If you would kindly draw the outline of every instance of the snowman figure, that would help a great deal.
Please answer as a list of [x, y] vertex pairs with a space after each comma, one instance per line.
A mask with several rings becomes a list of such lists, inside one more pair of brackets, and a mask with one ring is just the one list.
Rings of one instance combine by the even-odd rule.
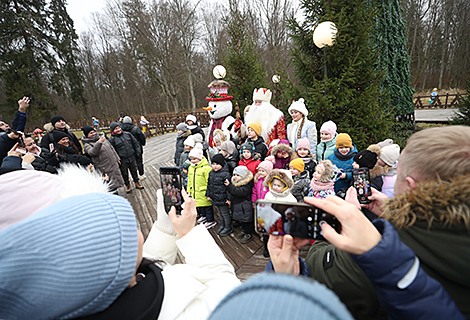
[[202, 108], [208, 112], [211, 119], [209, 127], [209, 133], [207, 136], [207, 140], [209, 147], [210, 156], [219, 152], [218, 151], [214, 141], [214, 132], [218, 129], [223, 131], [226, 140], [230, 140], [230, 129], [235, 121], [235, 119], [231, 116], [232, 110], [232, 103], [230, 100], [234, 97], [228, 95], [228, 91], [229, 83], [223, 80], [219, 79], [211, 82], [208, 87], [210, 88], [211, 92], [206, 99], [208, 101], [208, 107]]

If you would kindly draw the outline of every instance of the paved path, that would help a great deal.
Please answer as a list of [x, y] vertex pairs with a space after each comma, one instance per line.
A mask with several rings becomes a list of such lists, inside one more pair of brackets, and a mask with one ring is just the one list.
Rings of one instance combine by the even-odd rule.
[[450, 120], [458, 109], [426, 109], [418, 110], [419, 109], [415, 110], [415, 121], [418, 122], [446, 122]]

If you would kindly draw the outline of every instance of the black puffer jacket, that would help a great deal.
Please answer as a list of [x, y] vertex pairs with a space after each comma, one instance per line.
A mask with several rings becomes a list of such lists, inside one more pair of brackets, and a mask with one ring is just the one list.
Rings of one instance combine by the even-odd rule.
[[252, 141], [251, 139], [247, 138], [245, 142], [249, 142], [255, 145], [255, 154], [259, 154], [259, 158], [256, 158], [256, 160], [261, 160], [262, 162], [265, 158], [268, 152], [268, 148], [264, 141], [263, 137], [260, 136], [256, 141]]
[[113, 133], [109, 140], [111, 144], [115, 149], [121, 159], [122, 162], [129, 163], [135, 161], [137, 156], [138, 158], [141, 154], [141, 147], [138, 141], [134, 137], [133, 135], [123, 130], [122, 134], [118, 135]]
[[50, 173], [55, 174], [57, 173], [56, 167], [48, 163], [43, 157], [43, 153], [42, 152], [40, 156], [36, 156], [35, 160], [31, 163], [35, 170], [41, 171], [45, 171]]
[[231, 177], [227, 164], [221, 170], [217, 171], [213, 170], [209, 172], [208, 185], [207, 183], [206, 197], [210, 197], [212, 202], [212, 206], [217, 206], [226, 205], [226, 200], [228, 200], [228, 194], [227, 187], [224, 183], [226, 179], [230, 181]]
[[146, 140], [145, 136], [141, 130], [138, 127], [131, 123], [123, 123], [119, 122], [119, 124], [122, 130], [127, 132], [131, 133], [134, 137], [140, 144], [141, 146], [145, 146], [146, 142]]
[[230, 197], [233, 215], [233, 219], [242, 222], [253, 222], [253, 207], [251, 198], [252, 194], [253, 184], [253, 175], [248, 169], [248, 173], [243, 177], [239, 181], [235, 182], [232, 177], [231, 183], [227, 186]]

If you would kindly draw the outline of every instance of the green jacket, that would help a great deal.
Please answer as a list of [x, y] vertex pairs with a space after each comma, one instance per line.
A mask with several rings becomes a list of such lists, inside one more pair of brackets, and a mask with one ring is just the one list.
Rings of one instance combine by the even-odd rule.
[[[470, 264], [470, 228], [466, 223], [470, 217], [470, 176], [466, 175], [455, 179], [451, 182], [439, 181], [431, 181], [421, 184], [415, 189], [389, 200], [384, 207], [382, 217], [390, 221], [397, 230], [401, 241], [413, 250], [420, 261], [420, 266], [430, 276], [440, 282], [465, 317], [470, 320], [470, 305], [467, 300], [470, 295], [470, 274], [467, 269]], [[336, 293], [356, 319], [382, 319], [375, 290], [360, 268], [354, 263], [350, 255], [336, 248], [332, 244], [317, 242], [310, 248], [306, 261], [311, 277], [324, 284]], [[324, 268], [323, 261], [333, 249], [335, 255], [330, 268]]]
[[188, 169], [188, 178], [187, 191], [196, 202], [196, 207], [201, 207], [212, 206], [211, 201], [207, 199], [206, 195], [207, 184], [209, 176], [209, 172], [212, 170], [208, 163], [207, 159], [204, 156], [201, 161], [195, 166], [191, 165]]

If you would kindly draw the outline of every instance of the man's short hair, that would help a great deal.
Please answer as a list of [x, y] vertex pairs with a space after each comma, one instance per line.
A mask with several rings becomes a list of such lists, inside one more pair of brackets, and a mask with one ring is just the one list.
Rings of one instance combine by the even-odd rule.
[[430, 180], [440, 179], [444, 181], [448, 181], [460, 175], [467, 174], [470, 172], [470, 127], [466, 126], [446, 126], [427, 129], [413, 134], [409, 139], [405, 148], [399, 158], [401, 177], [398, 178], [404, 179], [407, 175], [420, 182]]

